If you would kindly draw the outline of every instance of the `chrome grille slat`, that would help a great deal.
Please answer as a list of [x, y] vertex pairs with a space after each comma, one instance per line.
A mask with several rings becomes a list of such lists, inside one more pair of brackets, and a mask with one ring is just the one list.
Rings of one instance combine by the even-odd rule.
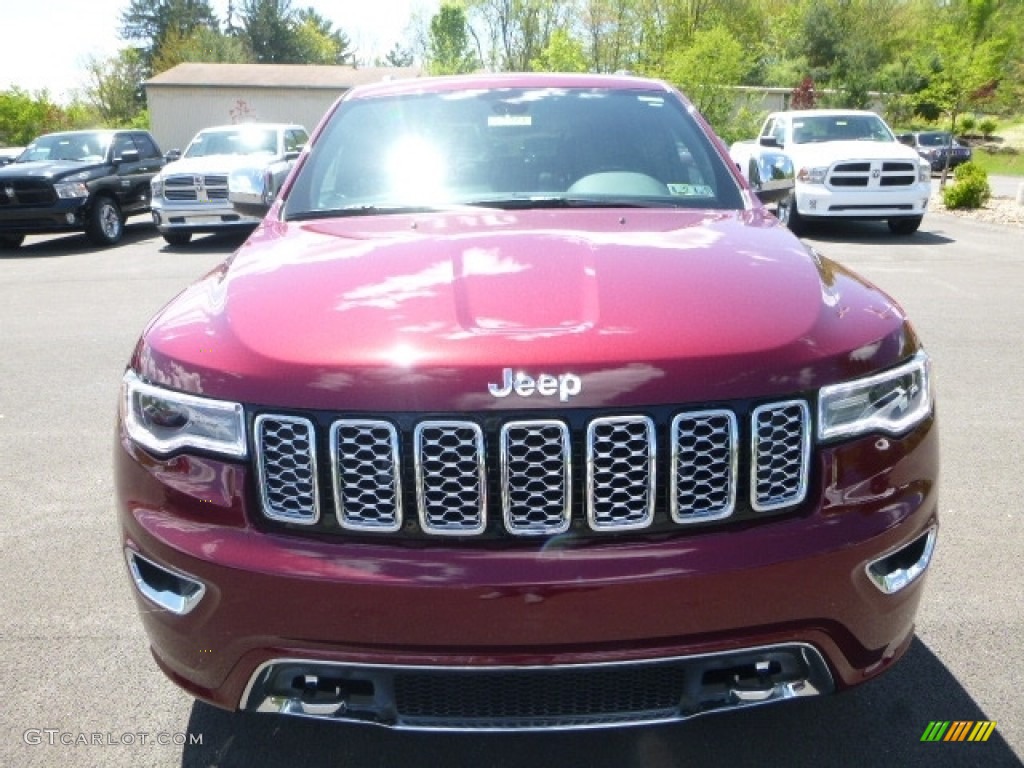
[[384, 421], [351, 419], [333, 422], [331, 429], [331, 450], [335, 505], [339, 524], [345, 529], [389, 532], [400, 530], [402, 523], [402, 510], [398, 434], [393, 424]]
[[319, 520], [319, 511], [316, 464], [315, 436], [312, 422], [305, 418], [277, 415], [269, 416], [258, 416], [254, 425], [261, 502], [264, 515], [272, 520], [311, 525]]
[[808, 406], [802, 399], [764, 405], [754, 409], [751, 418], [752, 462], [751, 483], [751, 505], [755, 511], [767, 511], [800, 503], [806, 495], [810, 456], [810, 423]]
[[653, 421], [645, 416], [620, 416], [594, 419], [589, 423], [587, 435], [587, 507], [590, 526], [595, 530], [627, 530], [647, 527], [653, 520], [655, 480], [655, 437]]
[[486, 526], [486, 482], [482, 431], [476, 423], [461, 421], [429, 421], [418, 424], [414, 432], [418, 511], [421, 525], [426, 532], [445, 535], [469, 535], [482, 533]]
[[562, 422], [550, 420], [512, 422], [503, 426], [501, 433], [501, 453], [503, 512], [506, 529], [514, 535], [549, 535], [567, 531], [571, 522], [571, 470], [569, 427]]
[[[415, 506], [420, 532], [433, 535], [475, 536], [488, 530], [488, 482], [500, 498], [491, 509], [508, 535], [528, 537], [558, 535], [573, 528], [573, 504], [578, 509], [576, 522], [598, 532], [640, 529], [653, 525], [657, 508], [659, 526], [708, 523], [733, 517], [739, 508], [742, 519], [800, 504], [807, 496], [812, 433], [809, 409], [804, 400], [787, 400], [744, 410], [742, 431], [737, 412], [726, 408], [694, 410], [658, 416], [658, 422], [646, 415], [599, 416], [584, 423], [547, 419], [524, 419], [489, 425], [486, 441], [482, 424], [467, 420], [387, 421], [379, 418], [335, 419], [322, 442], [330, 446], [330, 481], [337, 526], [347, 530], [392, 534], [408, 526], [403, 508]], [[320, 520], [314, 422], [297, 416], [269, 414], [256, 417], [253, 435], [262, 512], [271, 520], [312, 525]], [[668, 440], [663, 490], [656, 485], [657, 440]], [[740, 431], [751, 448], [740, 478]], [[583, 478], [573, 478], [574, 455], [587, 464]], [[412, 471], [402, 469], [404, 446], [412, 445]], [[578, 429], [577, 447], [573, 449], [573, 429]]]
[[673, 419], [671, 431], [673, 480], [670, 513], [676, 523], [704, 522], [729, 517], [734, 510], [736, 499], [736, 478], [738, 461], [737, 426], [735, 414], [727, 410], [709, 410], [681, 413]]

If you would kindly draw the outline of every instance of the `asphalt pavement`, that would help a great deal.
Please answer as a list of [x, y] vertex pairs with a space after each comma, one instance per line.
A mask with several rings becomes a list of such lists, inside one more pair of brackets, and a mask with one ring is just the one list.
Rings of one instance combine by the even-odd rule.
[[[934, 213], [914, 237], [894, 238], [883, 224], [845, 224], [813, 232], [805, 239], [826, 255], [864, 274], [903, 303], [934, 359], [942, 437], [941, 533], [912, 648], [904, 660], [881, 678], [846, 694], [700, 718], [685, 723], [620, 730], [541, 734], [421, 734], [224, 712], [192, 700], [162, 676], [149, 655], [119, 548], [112, 498], [111, 457], [118, 382], [136, 339], [149, 317], [188, 282], [213, 267], [235, 248], [237, 241], [198, 237], [188, 248], [168, 248], [149, 224], [130, 224], [122, 246], [95, 250], [81, 236], [30, 238], [20, 251], [0, 257], [0, 637], [0, 766], [265, 766], [535, 768], [546, 766], [665, 768], [672, 766], [1017, 766], [1024, 755], [1024, 707], [1016, 665], [1024, 649], [1024, 513], [1016, 480], [1024, 473], [1024, 300], [1024, 236], [1020, 230]], [[986, 743], [927, 743], [920, 740], [930, 721], [996, 721], [996, 728]]]

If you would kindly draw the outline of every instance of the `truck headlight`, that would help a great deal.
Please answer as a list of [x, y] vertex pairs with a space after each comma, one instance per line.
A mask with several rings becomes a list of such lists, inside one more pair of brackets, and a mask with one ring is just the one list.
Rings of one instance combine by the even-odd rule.
[[814, 184], [823, 184], [827, 175], [828, 167], [801, 167], [796, 176], [797, 180], [803, 183]]
[[920, 351], [909, 361], [893, 369], [861, 379], [824, 387], [820, 390], [818, 406], [818, 437], [822, 440], [854, 436], [874, 431], [896, 435], [904, 433], [928, 417], [932, 411], [930, 360], [925, 352]]
[[68, 199], [87, 198], [89, 195], [89, 190], [84, 182], [62, 182], [54, 185], [57, 196], [62, 199]]
[[193, 448], [241, 458], [247, 454], [243, 410], [241, 404], [189, 395], [145, 383], [130, 369], [123, 378], [121, 404], [122, 418], [129, 436], [140, 445], [158, 454], [166, 454], [184, 448]]
[[151, 197], [156, 198], [162, 196], [164, 184], [163, 178], [159, 176], [154, 176], [151, 180], [150, 184], [151, 188]]
[[926, 162], [919, 164], [919, 182], [924, 182], [931, 183], [931, 167], [929, 163]]

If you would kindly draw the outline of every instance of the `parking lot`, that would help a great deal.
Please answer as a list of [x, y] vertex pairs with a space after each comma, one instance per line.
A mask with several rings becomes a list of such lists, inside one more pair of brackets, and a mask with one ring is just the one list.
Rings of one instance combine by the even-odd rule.
[[[473, 766], [593, 766], [659, 768], [670, 766], [1013, 766], [1024, 758], [1024, 713], [1017, 664], [1024, 648], [1024, 515], [1017, 473], [1024, 473], [1024, 231], [933, 213], [914, 237], [894, 238], [883, 224], [848, 224], [811, 232], [806, 241], [877, 283], [903, 304], [934, 359], [942, 437], [941, 534], [909, 655], [887, 675], [848, 694], [640, 729], [546, 734], [417, 734], [223, 712], [190, 699], [162, 676], [149, 655], [120, 552], [112, 500], [111, 451], [118, 382], [139, 332], [152, 314], [191, 280], [214, 266], [238, 245], [238, 240], [199, 236], [188, 247], [169, 248], [149, 223], [129, 223], [122, 245], [97, 251], [82, 236], [30, 237], [20, 250], [0, 256], [0, 618], [0, 685], [7, 703], [0, 715], [0, 766]], [[921, 743], [926, 726], [935, 720], [997, 721], [987, 743]]]

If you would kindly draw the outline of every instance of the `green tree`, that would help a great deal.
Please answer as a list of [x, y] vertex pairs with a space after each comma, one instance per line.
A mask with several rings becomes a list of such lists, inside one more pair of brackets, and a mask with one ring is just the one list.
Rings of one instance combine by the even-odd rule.
[[[955, 136], [958, 116], [969, 110], [975, 110], [991, 99], [1010, 61], [1009, 52], [1013, 31], [1004, 23], [1007, 19], [1004, 11], [1019, 9], [1019, 2], [1000, 2], [996, 0], [955, 0], [938, 11], [929, 36], [927, 54], [930, 65], [928, 85], [919, 93], [920, 101], [934, 105], [948, 120], [948, 130]], [[945, 187], [948, 169], [943, 169], [940, 186]]]
[[297, 12], [291, 7], [291, 0], [243, 0], [238, 13], [240, 28], [240, 35], [250, 51], [253, 59], [256, 63], [302, 63], [302, 44], [297, 32], [298, 22]]
[[141, 86], [146, 72], [142, 52], [133, 48], [124, 48], [115, 56], [106, 59], [92, 58], [86, 64], [88, 83], [85, 89], [85, 97], [96, 109], [105, 125], [112, 127], [123, 127], [135, 125], [141, 112], [145, 111], [145, 101]]
[[121, 13], [121, 39], [138, 42], [142, 51], [142, 60], [148, 73], [162, 41], [171, 33], [186, 37], [199, 28], [218, 30], [218, 22], [209, 0], [130, 0], [128, 7]]
[[478, 66], [478, 59], [470, 41], [470, 34], [463, 9], [459, 6], [451, 4], [443, 4], [438, 13], [431, 18], [428, 35], [427, 68], [430, 73], [435, 75], [464, 73], [474, 71]]
[[530, 64], [530, 69], [534, 71], [563, 72], [586, 72], [588, 68], [588, 62], [581, 43], [562, 28], [551, 33], [547, 46]]
[[397, 41], [392, 48], [385, 56], [383, 62], [384, 66], [397, 67], [411, 67], [414, 62], [414, 56], [411, 49], [402, 46]]
[[315, 64], [352, 64], [355, 59], [355, 53], [351, 47], [351, 41], [341, 29], [334, 29], [332, 22], [324, 18], [311, 8], [307, 8], [297, 11], [295, 32], [297, 39], [300, 59], [302, 63]]
[[678, 85], [710, 123], [721, 133], [729, 121], [734, 111], [735, 99], [732, 87], [740, 83], [749, 65], [744, 56], [744, 48], [726, 28], [718, 26], [708, 30], [697, 30], [689, 46], [671, 52], [660, 76]]
[[528, 71], [532, 62], [548, 45], [552, 33], [558, 29], [565, 29], [569, 24], [571, 8], [567, 0], [467, 0], [467, 16], [473, 28], [483, 28], [488, 49], [480, 52], [494, 68], [505, 71]]
[[247, 49], [240, 39], [201, 26], [185, 36], [176, 30], [170, 30], [164, 37], [152, 62], [152, 74], [158, 74], [184, 62], [248, 63], [252, 60]]

